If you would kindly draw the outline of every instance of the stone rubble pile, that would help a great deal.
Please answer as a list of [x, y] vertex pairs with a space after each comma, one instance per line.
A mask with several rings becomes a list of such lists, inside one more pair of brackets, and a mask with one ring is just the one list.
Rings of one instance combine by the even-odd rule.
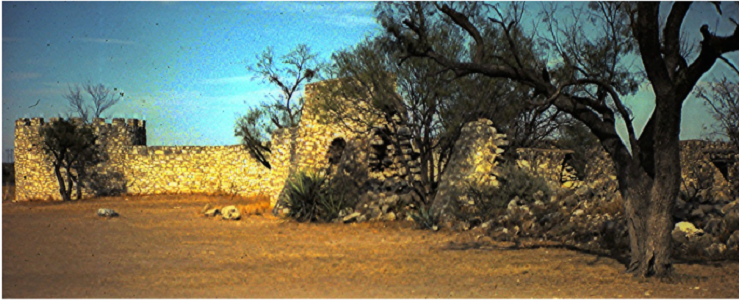
[[236, 206], [232, 205], [221, 207], [213, 207], [209, 204], [205, 204], [207, 205], [201, 210], [201, 214], [207, 217], [212, 217], [221, 216], [223, 220], [241, 220], [241, 212]]

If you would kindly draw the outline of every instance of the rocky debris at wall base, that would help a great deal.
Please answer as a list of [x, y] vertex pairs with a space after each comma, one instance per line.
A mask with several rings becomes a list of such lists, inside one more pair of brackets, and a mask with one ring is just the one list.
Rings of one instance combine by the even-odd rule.
[[117, 212], [112, 209], [106, 208], [101, 208], [97, 210], [97, 215], [101, 217], [107, 217], [109, 218], [114, 217], [118, 217], [119, 215]]
[[214, 217], [221, 214], [220, 209], [216, 208], [212, 208], [207, 210], [202, 214], [207, 217]]
[[241, 219], [241, 215], [238, 208], [235, 206], [231, 205], [222, 208], [221, 211], [222, 218], [225, 220], [237, 220]]

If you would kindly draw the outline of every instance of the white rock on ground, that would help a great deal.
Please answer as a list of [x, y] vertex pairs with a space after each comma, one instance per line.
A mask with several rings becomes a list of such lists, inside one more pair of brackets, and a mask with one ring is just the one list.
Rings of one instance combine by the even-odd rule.
[[222, 218], [226, 220], [238, 220], [241, 218], [241, 214], [236, 206], [230, 205], [232, 206], [227, 206], [222, 208], [221, 211]]
[[116, 217], [120, 215], [112, 209], [106, 208], [101, 208], [97, 210], [97, 215], [103, 217]]

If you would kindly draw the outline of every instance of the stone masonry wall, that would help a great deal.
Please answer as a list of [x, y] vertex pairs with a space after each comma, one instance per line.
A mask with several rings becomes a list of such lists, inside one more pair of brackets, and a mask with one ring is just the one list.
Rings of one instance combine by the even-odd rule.
[[[95, 119], [92, 124], [98, 136], [98, 144], [103, 145], [103, 150], [106, 160], [95, 168], [91, 175], [92, 187], [83, 189], [83, 198], [98, 195], [102, 192], [125, 193], [138, 195], [159, 194], [203, 193], [210, 194], [230, 194], [246, 196], [262, 193], [272, 195], [274, 190], [280, 184], [272, 184], [272, 177], [269, 171], [251, 158], [245, 149], [240, 145], [203, 147], [197, 146], [145, 146], [145, 122], [133, 119], [126, 121], [117, 118], [107, 125], [102, 119]], [[39, 129], [43, 126], [49, 126], [42, 118], [29, 119], [21, 119], [16, 122], [16, 170], [18, 177], [16, 200], [61, 200], [58, 191], [58, 182], [53, 172], [51, 159], [41, 151]], [[279, 141], [277, 148], [281, 149]], [[276, 156], [279, 160], [284, 157]]]
[[[122, 193], [142, 195], [153, 194], [186, 194], [191, 193], [248, 195], [267, 194], [275, 205], [289, 176], [299, 171], [334, 172], [337, 168], [357, 178], [361, 187], [365, 181], [372, 186], [362, 188], [374, 198], [385, 198], [390, 194], [412, 197], [407, 187], [415, 185], [420, 171], [409, 138], [408, 130], [395, 121], [389, 122], [381, 118], [379, 114], [369, 115], [365, 118], [378, 120], [372, 130], [349, 130], [352, 126], [329, 124], [311, 109], [319, 97], [319, 87], [330, 82], [306, 84], [304, 110], [299, 127], [277, 130], [272, 134], [270, 161], [272, 169], [267, 169], [253, 159], [242, 146], [146, 146], [146, 121], [113, 119], [111, 124], [97, 118], [90, 124], [98, 135], [98, 142], [104, 151], [106, 160], [92, 169], [91, 176], [96, 183], [83, 189], [83, 197]], [[461, 183], [477, 181], [495, 184], [495, 160], [505, 150], [505, 136], [498, 134], [488, 119], [467, 124], [459, 140], [464, 146], [456, 150], [448, 169], [442, 176], [437, 197], [453, 197]], [[60, 200], [57, 181], [53, 173], [50, 160], [41, 150], [40, 127], [49, 125], [42, 118], [18, 119], [15, 124], [16, 182], [16, 200]], [[551, 149], [517, 149], [520, 166], [527, 167], [554, 184], [575, 188], [578, 179], [566, 162], [572, 151]], [[733, 168], [729, 168], [728, 176], [722, 176], [715, 165], [707, 163], [714, 156], [732, 156], [737, 154], [723, 154], [724, 145], [699, 141], [681, 142], [684, 177], [688, 186], [693, 180], [696, 162], [702, 161], [705, 169], [713, 173], [713, 181], [720, 186], [728, 186], [728, 178], [738, 178]], [[591, 169], [606, 181], [615, 181], [614, 170], [604, 152], [589, 158]], [[332, 145], [342, 145], [350, 150], [348, 161], [342, 153], [330, 154]], [[701, 159], [689, 159], [696, 155]], [[358, 167], [368, 170], [352, 170]]]
[[[42, 142], [39, 130], [59, 118], [51, 118], [48, 123], [42, 118], [34, 118], [32, 119], [18, 119], [15, 124], [15, 144], [16, 162], [15, 166], [17, 177], [16, 200], [60, 200], [58, 181], [53, 173], [52, 159], [42, 151]], [[94, 119], [91, 125], [98, 138], [97, 144], [101, 145], [107, 161], [94, 167], [90, 175], [98, 183], [103, 183], [85, 187], [83, 191], [83, 198], [98, 194], [102, 191], [123, 187], [121, 163], [122, 153], [112, 148], [123, 146], [139, 145], [146, 144], [145, 121], [131, 119], [127, 121], [123, 119], [113, 119], [111, 123], [107, 123], [102, 119]], [[82, 120], [74, 117], [71, 122], [82, 125]], [[76, 198], [76, 190], [72, 196]]]

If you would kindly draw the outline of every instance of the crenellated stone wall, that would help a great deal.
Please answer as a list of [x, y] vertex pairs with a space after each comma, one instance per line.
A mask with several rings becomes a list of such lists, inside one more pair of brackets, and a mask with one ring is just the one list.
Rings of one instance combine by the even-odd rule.
[[[58, 182], [53, 172], [52, 159], [42, 151], [41, 128], [48, 126], [59, 118], [50, 118], [48, 123], [42, 118], [33, 118], [31, 119], [20, 119], [15, 122], [16, 184], [16, 200], [61, 200], [58, 190]], [[126, 151], [119, 148], [136, 145], [146, 145], [145, 121], [133, 119], [113, 119], [111, 123], [107, 123], [102, 119], [95, 119], [88, 125], [98, 137], [96, 144], [100, 145], [105, 161], [92, 168], [90, 176], [95, 182], [89, 186], [85, 186], [82, 192], [84, 197], [100, 194], [105, 191], [122, 189], [125, 183], [122, 177]], [[76, 124], [81, 125], [83, 121], [77, 117], [69, 120]], [[73, 191], [72, 197], [76, 197], [77, 192]]]

